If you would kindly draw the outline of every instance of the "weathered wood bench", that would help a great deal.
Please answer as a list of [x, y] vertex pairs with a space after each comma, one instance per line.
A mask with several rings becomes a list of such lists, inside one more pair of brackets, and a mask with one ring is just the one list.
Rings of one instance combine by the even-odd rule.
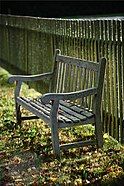
[[[20, 75], [13, 75], [8, 78], [10, 83], [16, 82], [15, 96], [16, 114], [16, 118], [19, 125], [23, 119], [33, 119], [40, 118], [50, 125], [51, 131], [53, 150], [56, 156], [60, 157], [60, 149], [67, 149], [73, 147], [77, 147], [90, 144], [94, 145], [95, 144], [100, 148], [103, 144], [102, 124], [101, 119], [101, 108], [102, 92], [104, 79], [106, 60], [105, 58], [101, 58], [100, 62], [93, 62], [85, 60], [67, 56], [61, 55], [61, 51], [57, 49], [55, 53], [53, 70], [51, 72], [37, 75], [26, 75], [28, 76]], [[83, 141], [67, 144], [60, 144], [59, 137], [59, 129], [61, 128], [79, 126], [77, 125], [94, 124], [95, 126], [95, 140]], [[22, 97], [20, 93], [22, 83], [29, 81], [38, 81], [44, 79], [48, 79], [50, 83], [50, 89], [49, 93], [44, 94], [34, 99], [26, 97]], [[25, 108], [35, 115], [28, 117], [21, 117], [21, 106]]]

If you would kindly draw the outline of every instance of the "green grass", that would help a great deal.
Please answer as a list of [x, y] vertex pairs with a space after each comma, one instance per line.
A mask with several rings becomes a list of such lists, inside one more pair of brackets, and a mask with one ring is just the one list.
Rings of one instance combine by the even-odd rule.
[[[92, 146], [75, 149], [70, 150], [62, 152], [61, 161], [55, 159], [52, 148], [50, 128], [41, 120], [37, 120], [27, 121], [22, 122], [21, 126], [17, 125], [15, 120], [14, 103], [13, 93], [15, 85], [8, 84], [7, 80], [9, 74], [5, 70], [1, 68], [0, 71], [0, 185], [5, 185], [9, 184], [14, 186], [27, 185], [25, 186], [46, 185], [94, 185], [111, 186], [118, 185], [122, 186], [124, 181], [124, 147], [111, 137], [104, 133], [104, 144], [103, 149], [97, 150], [95, 146], [93, 148]], [[88, 138], [93, 137], [94, 128], [90, 125], [86, 127], [85, 126], [74, 129], [61, 131], [60, 138], [62, 142], [67, 141], [74, 140], [78, 137], [84, 139]], [[39, 94], [32, 89], [28, 90], [29, 95], [37, 95]], [[27, 94], [27, 85], [24, 85], [23, 94]], [[29, 114], [26, 110], [22, 110], [24, 114]]]

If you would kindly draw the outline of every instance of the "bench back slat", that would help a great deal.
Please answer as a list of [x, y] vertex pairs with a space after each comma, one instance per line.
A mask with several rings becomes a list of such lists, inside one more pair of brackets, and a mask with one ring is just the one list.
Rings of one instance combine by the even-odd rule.
[[59, 53], [56, 57], [56, 61], [60, 62], [58, 61], [68, 64], [72, 64], [77, 66], [86, 68], [90, 70], [97, 71], [98, 71], [99, 65], [98, 64], [91, 61], [89, 61], [82, 59], [77, 58], [63, 55], [59, 55]]
[[[91, 88], [98, 85], [99, 70], [100, 66], [99, 63], [73, 57], [61, 55], [60, 53], [56, 53], [55, 57], [54, 72], [54, 80], [51, 87], [53, 87], [52, 93], [53, 92], [59, 93], [68, 92], [73, 92], [86, 89]], [[88, 97], [81, 99], [76, 100], [74, 101], [75, 103], [88, 108], [91, 109], [92, 109], [93, 105], [93, 96], [88, 96]]]

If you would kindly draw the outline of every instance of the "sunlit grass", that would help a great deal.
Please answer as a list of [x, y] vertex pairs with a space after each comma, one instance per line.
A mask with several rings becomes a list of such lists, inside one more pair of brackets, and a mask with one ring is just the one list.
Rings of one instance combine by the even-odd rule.
[[[49, 129], [47, 124], [46, 124], [41, 120], [24, 121], [19, 127], [15, 121], [15, 115], [14, 100], [13, 93], [15, 85], [8, 84], [8, 72], [0, 68], [0, 184], [10, 184], [14, 186], [17, 185], [67, 185], [107, 185], [122, 185], [124, 178], [124, 147], [119, 143], [111, 137], [104, 133], [104, 144], [103, 149], [96, 150], [98, 149], [92, 146], [75, 149], [70, 150], [61, 152], [61, 160], [59, 161], [55, 159], [52, 148], [51, 135], [50, 129]], [[76, 138], [83, 139], [87, 138], [94, 137], [94, 127], [90, 125], [86, 126], [80, 127], [65, 130], [65, 129], [60, 132], [60, 138], [62, 142], [73, 140], [76, 140]], [[36, 96], [40, 93], [38, 93], [31, 88], [28, 92], [30, 96]], [[28, 86], [24, 84], [23, 93], [26, 96]], [[28, 114], [26, 110], [22, 109], [24, 114]]]

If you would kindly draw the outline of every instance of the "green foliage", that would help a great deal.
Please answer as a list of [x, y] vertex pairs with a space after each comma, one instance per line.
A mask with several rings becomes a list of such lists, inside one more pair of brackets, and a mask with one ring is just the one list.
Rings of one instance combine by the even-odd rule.
[[8, 82], [8, 76], [10, 75], [7, 71], [0, 67], [0, 85], [3, 89], [7, 89], [5, 88], [10, 87], [14, 85], [10, 85]]
[[0, 143], [0, 150], [1, 152], [4, 148], [5, 147], [3, 142], [1, 140]]
[[32, 138], [30, 139], [35, 138], [37, 130], [37, 129], [33, 127], [31, 128], [30, 128], [28, 132], [29, 138]]

